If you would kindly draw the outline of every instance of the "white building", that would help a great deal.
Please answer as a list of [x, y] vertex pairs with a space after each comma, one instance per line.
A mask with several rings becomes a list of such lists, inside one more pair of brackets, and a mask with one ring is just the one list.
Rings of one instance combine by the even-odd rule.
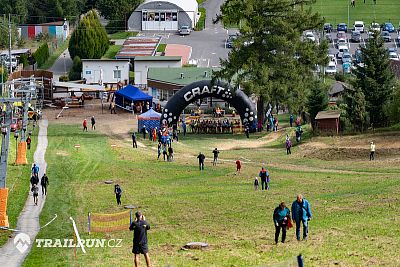
[[147, 74], [149, 68], [178, 68], [182, 67], [182, 62], [181, 57], [175, 56], [139, 56], [134, 58], [134, 63], [135, 81], [135, 85], [147, 85]]
[[117, 59], [82, 59], [82, 79], [85, 79], [87, 84], [91, 84], [112, 85], [121, 82], [125, 84], [129, 84], [129, 76], [130, 64], [129, 60]]
[[150, 30], [163, 31], [176, 31], [182, 26], [188, 26], [194, 29], [200, 17], [200, 13], [198, 11], [198, 4], [196, 0], [145, 0], [143, 4], [139, 5], [131, 15], [128, 21], [128, 27], [129, 31], [146, 31]]

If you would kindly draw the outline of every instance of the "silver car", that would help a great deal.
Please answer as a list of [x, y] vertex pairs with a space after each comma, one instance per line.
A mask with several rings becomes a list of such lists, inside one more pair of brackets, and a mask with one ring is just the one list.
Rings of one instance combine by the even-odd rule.
[[179, 34], [182, 35], [189, 35], [191, 32], [191, 30], [189, 26], [183, 25], [185, 26], [181, 26], [181, 28], [179, 30]]

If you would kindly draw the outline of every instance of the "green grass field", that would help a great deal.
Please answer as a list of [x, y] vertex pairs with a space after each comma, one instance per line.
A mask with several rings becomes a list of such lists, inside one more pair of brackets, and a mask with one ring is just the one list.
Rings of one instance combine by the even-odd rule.
[[[154, 266], [290, 266], [295, 263], [295, 256], [302, 252], [305, 259], [305, 266], [378, 266], [400, 266], [400, 257], [396, 250], [400, 241], [399, 200], [400, 181], [398, 177], [400, 166], [382, 161], [349, 160], [325, 161], [302, 156], [301, 148], [295, 147], [292, 156], [286, 156], [284, 149], [277, 141], [254, 147], [254, 142], [262, 142], [265, 134], [258, 134], [247, 140], [241, 135], [189, 135], [175, 144], [175, 162], [156, 161], [156, 151], [151, 141], [143, 141], [146, 147], [133, 150], [130, 143], [93, 132], [82, 134], [79, 125], [48, 125], [49, 145], [46, 156], [50, 181], [49, 193], [40, 220], [42, 226], [58, 213], [58, 218], [39, 233], [38, 238], [74, 238], [69, 216], [75, 218], [82, 238], [123, 238], [122, 248], [87, 248], [87, 254], [77, 251], [77, 266], [127, 266], [133, 264], [131, 251], [132, 233], [127, 230], [105, 234], [96, 233], [87, 235], [87, 212], [113, 213], [124, 210], [116, 205], [112, 185], [106, 185], [103, 181], [111, 179], [121, 184], [123, 191], [122, 203], [139, 205], [153, 228], [149, 232], [150, 255]], [[303, 193], [312, 205], [314, 217], [310, 225], [310, 239], [306, 242], [296, 242], [293, 229], [288, 232], [288, 243], [274, 245], [272, 213], [279, 202], [285, 201], [289, 204], [294, 200], [297, 193]], [[23, 266], [75, 266], [73, 248], [40, 248], [34, 247]], [[204, 173], [198, 170], [196, 156], [201, 150], [210, 161], [212, 149], [238, 143], [243, 146], [220, 152], [221, 164], [213, 168], [208, 160]], [[270, 191], [254, 191], [252, 183], [261, 166], [267, 166], [270, 171], [272, 182]], [[210, 243], [210, 248], [202, 251], [196, 250], [182, 251], [181, 247], [189, 241], [202, 241]], [[241, 175], [235, 175], [234, 161], [240, 157], [244, 163]], [[336, 140], [325, 136], [319, 142], [331, 143]], [[78, 152], [73, 146], [77, 143], [82, 144]], [[119, 148], [111, 149], [111, 143], [117, 143]]]
[[317, 0], [313, 7], [312, 7], [314, 11], [318, 11], [322, 17], [325, 17], [326, 21], [335, 25], [339, 23], [346, 23], [350, 22], [349, 26], [352, 27], [354, 21], [359, 20], [364, 21], [368, 26], [371, 22], [375, 21], [379, 23], [392, 22], [395, 27], [399, 27], [400, 17], [400, 1], [396, 0], [376, 0], [376, 4], [373, 4], [373, 0], [365, 0], [365, 5], [363, 0], [356, 0], [356, 4], [355, 8], [349, 7], [351, 0]]
[[122, 46], [123, 45], [110, 45], [109, 48], [104, 55], [103, 58], [110, 59], [115, 59], [116, 54], [118, 53]]

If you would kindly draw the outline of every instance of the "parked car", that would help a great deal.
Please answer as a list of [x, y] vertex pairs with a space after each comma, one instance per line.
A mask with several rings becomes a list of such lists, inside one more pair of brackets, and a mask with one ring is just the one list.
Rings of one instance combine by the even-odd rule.
[[347, 45], [340, 45], [338, 48], [339, 52], [338, 50], [337, 57], [338, 59], [342, 59], [343, 53], [349, 52], [349, 49]]
[[354, 54], [354, 58], [356, 63], [358, 64], [363, 62], [362, 56], [362, 52], [361, 49], [357, 49]]
[[353, 31], [351, 35], [351, 41], [357, 43], [359, 43], [361, 40], [361, 33], [358, 31]]
[[11, 132], [15, 132], [15, 131], [20, 129], [21, 125], [21, 124], [20, 120], [16, 118], [12, 118], [11, 125], [10, 123], [10, 128]]
[[343, 73], [347, 74], [350, 73], [351, 73], [351, 66], [352, 66], [350, 62], [345, 62], [345, 64], [344, 62], [342, 66], [343, 68]]
[[305, 33], [305, 37], [306, 39], [311, 41], [314, 42], [316, 41], [316, 39], [313, 33], [314, 32], [308, 31]]
[[333, 75], [336, 74], [337, 70], [336, 64], [332, 61], [331, 60], [328, 64], [328, 65], [325, 70], [325, 73], [329, 75]]
[[233, 35], [229, 35], [226, 41], [226, 48], [233, 48], [234, 42], [238, 37], [239, 36], [235, 34]]
[[323, 39], [327, 40], [329, 43], [333, 42], [333, 41], [332, 37], [330, 33], [328, 33], [324, 35]]
[[374, 22], [372, 24], [371, 22], [370, 29], [371, 32], [374, 31], [380, 32], [381, 29], [379, 24]]
[[389, 52], [389, 59], [399, 61], [400, 59], [398, 54], [396, 53], [398, 52]]
[[344, 31], [341, 31], [337, 32], [337, 36], [336, 34], [337, 39], [347, 39], [347, 36], [345, 32]]
[[347, 24], [345, 23], [340, 23], [337, 25], [337, 29], [338, 33], [339, 31], [343, 31], [347, 33]]
[[342, 58], [342, 62], [344, 63], [349, 62], [351, 63], [352, 61], [352, 57], [350, 53], [348, 52], [343, 52]]
[[362, 21], [355, 21], [354, 26], [354, 31], [357, 31], [361, 33], [364, 33], [364, 22]]
[[395, 32], [395, 29], [392, 23], [388, 22], [384, 23], [382, 27], [382, 31], [388, 31], [390, 33]]
[[340, 38], [339, 40], [338, 38], [337, 45], [338, 49], [340, 45], [347, 45], [348, 44], [346, 39], [342, 38]]
[[325, 23], [323, 27], [323, 30], [328, 33], [330, 33], [331, 32], [333, 28], [332, 24], [328, 23]]
[[385, 42], [391, 42], [392, 39], [390, 33], [387, 31], [382, 31], [381, 33], [381, 37], [383, 38]]
[[333, 64], [337, 65], [337, 60], [335, 55], [333, 54], [328, 54], [329, 61], [335, 63]]
[[191, 32], [191, 30], [189, 26], [183, 25], [185, 26], [181, 26], [181, 28], [179, 30], [179, 34], [182, 35], [189, 35]]

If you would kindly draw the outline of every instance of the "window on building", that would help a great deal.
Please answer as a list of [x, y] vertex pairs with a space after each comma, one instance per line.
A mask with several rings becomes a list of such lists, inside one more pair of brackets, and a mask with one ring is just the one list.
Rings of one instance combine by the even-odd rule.
[[155, 21], [160, 21], [160, 14], [161, 13], [157, 12], [155, 14]]
[[172, 17], [173, 21], [177, 21], [178, 20], [177, 17], [177, 12], [172, 12]]
[[113, 73], [113, 78], [116, 79], [121, 79], [121, 70], [114, 70]]
[[90, 70], [86, 70], [85, 73], [87, 75], [91, 75], [92, 73], [92, 71]]
[[162, 12], [160, 14], [161, 21], [165, 21], [165, 14], [166, 13]]
[[171, 12], [167, 12], [166, 15], [166, 21], [172, 21], [172, 13]]
[[155, 19], [155, 13], [153, 12], [149, 12], [148, 15], [148, 21], [154, 21]]
[[147, 11], [145, 12], [143, 12], [142, 15], [142, 21], [147, 21], [148, 15]]

